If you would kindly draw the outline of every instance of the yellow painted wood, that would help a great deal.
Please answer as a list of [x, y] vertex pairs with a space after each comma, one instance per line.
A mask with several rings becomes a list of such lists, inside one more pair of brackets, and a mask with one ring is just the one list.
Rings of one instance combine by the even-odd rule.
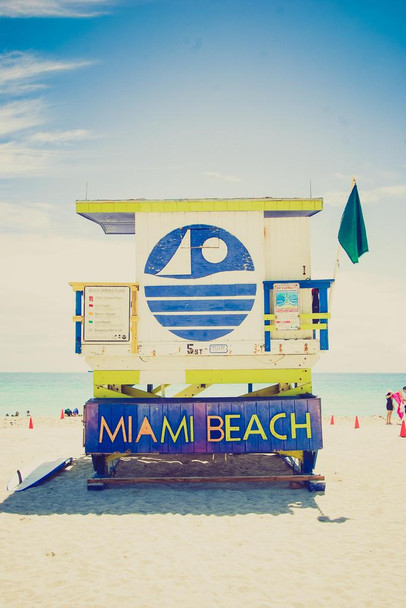
[[156, 395], [147, 391], [145, 391], [141, 389], [135, 388], [132, 386], [125, 385], [121, 385], [121, 390], [122, 394], [128, 397], [135, 398], [156, 398]]
[[123, 393], [112, 390], [106, 387], [106, 386], [94, 384], [94, 397], [97, 398], [105, 398], [128, 399], [128, 395], [123, 394]]
[[299, 395], [305, 393], [312, 393], [312, 386], [311, 381], [298, 384], [295, 388], [290, 388], [291, 384], [289, 383], [280, 383], [242, 395], [242, 396], [247, 397], [257, 397], [276, 396], [280, 395], [287, 396], [294, 396]]
[[103, 398], [149, 398], [157, 398], [157, 395], [134, 387], [129, 385], [111, 384], [107, 385], [98, 385], [94, 384], [94, 397]]
[[311, 382], [307, 382], [307, 383], [300, 384], [299, 383], [297, 387], [286, 390], [280, 393], [284, 396], [295, 396], [300, 395], [306, 393], [311, 393], [312, 391], [312, 386]]
[[275, 384], [280, 382], [297, 383], [311, 382], [311, 369], [305, 368], [303, 369], [246, 369], [224, 370], [185, 370], [185, 379], [186, 383], [191, 384], [199, 383], [212, 384], [232, 383], [232, 384], [265, 383]]
[[241, 396], [253, 397], [253, 396], [257, 397], [264, 396], [275, 396], [286, 390], [290, 389], [290, 383], [279, 383], [254, 391], [247, 393]]
[[93, 383], [99, 385], [113, 385], [111, 384], [119, 385], [123, 384], [130, 385], [139, 384], [140, 372], [137, 370], [93, 370]]
[[138, 350], [138, 317], [136, 316], [132, 316], [131, 319], [131, 353], [136, 354]]
[[301, 324], [299, 329], [292, 330], [286, 329], [276, 328], [276, 326], [274, 325], [268, 325], [264, 326], [264, 331], [266, 332], [281, 331], [291, 331], [312, 330], [317, 330], [327, 329], [329, 325], [325, 324]]
[[277, 453], [283, 455], [289, 456], [297, 459], [302, 462], [303, 462], [304, 458], [303, 455], [303, 451], [279, 451], [278, 449]]
[[[331, 318], [331, 314], [329, 313], [300, 313], [300, 318], [303, 319], [329, 319]], [[264, 316], [264, 320], [274, 320], [275, 318], [275, 314], [265, 314]]]
[[132, 291], [136, 292], [139, 288], [139, 283], [129, 283], [107, 282], [68, 282], [75, 292], [78, 291], [83, 291], [84, 287], [89, 286], [102, 286], [100, 287], [109, 286], [121, 286], [130, 287]]
[[156, 395], [157, 394], [158, 394], [167, 388], [171, 384], [160, 384], [162, 385], [158, 385], [155, 389], [153, 389], [152, 393]]
[[115, 452], [105, 456], [105, 461], [108, 465], [111, 462], [115, 461], [113, 460], [118, 460], [123, 457], [128, 457], [128, 453], [123, 453]]
[[300, 318], [307, 319], [330, 319], [332, 314], [328, 313], [323, 313], [317, 312], [319, 313], [300, 313]]
[[106, 213], [143, 213], [214, 211], [320, 211], [323, 207], [323, 199], [306, 198], [302, 199], [292, 199], [249, 198], [245, 199], [192, 199], [170, 200], [150, 200], [146, 201], [138, 200], [116, 201], [76, 201], [76, 213], [83, 214]]
[[138, 347], [138, 318], [137, 311], [138, 309], [137, 294], [139, 287], [138, 285], [132, 285], [131, 288], [131, 347], [131, 351], [133, 354], [137, 353]]
[[176, 394], [174, 397], [181, 398], [186, 398], [193, 397], [199, 394], [211, 385], [203, 384], [192, 384]]

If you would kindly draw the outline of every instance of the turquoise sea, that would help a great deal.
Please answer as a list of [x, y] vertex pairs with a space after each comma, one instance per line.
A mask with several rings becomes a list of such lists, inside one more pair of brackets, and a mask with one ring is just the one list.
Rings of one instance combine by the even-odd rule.
[[[28, 409], [33, 416], [60, 416], [61, 409], [78, 407], [82, 414], [85, 401], [92, 397], [92, 373], [0, 373], [0, 416], [10, 415], [19, 410], [20, 415], [25, 415]], [[360, 416], [377, 415], [385, 415], [385, 395], [388, 390], [400, 390], [406, 383], [406, 374], [344, 373], [313, 373], [313, 393], [321, 398], [323, 415], [356, 415]], [[216, 386], [209, 389], [200, 396], [237, 395], [246, 390], [246, 386], [230, 385]], [[258, 384], [253, 388], [261, 388]], [[172, 396], [169, 391], [166, 396]]]

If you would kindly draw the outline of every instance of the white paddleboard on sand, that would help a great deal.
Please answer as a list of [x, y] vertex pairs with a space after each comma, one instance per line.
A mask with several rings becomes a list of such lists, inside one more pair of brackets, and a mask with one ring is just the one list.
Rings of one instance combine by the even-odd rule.
[[67, 458], [61, 458], [51, 461], [45, 462], [36, 467], [24, 476], [19, 470], [12, 476], [7, 485], [7, 491], [23, 491], [44, 481], [58, 472], [62, 470], [72, 462], [72, 457]]

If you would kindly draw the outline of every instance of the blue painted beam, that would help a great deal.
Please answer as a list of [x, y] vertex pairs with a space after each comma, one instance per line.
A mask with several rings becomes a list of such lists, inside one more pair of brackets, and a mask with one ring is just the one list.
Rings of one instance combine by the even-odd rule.
[[[81, 351], [81, 345], [82, 323], [79, 321], [75, 321], [75, 353], [80, 355]], [[83, 291], [75, 291], [75, 316], [82, 316], [82, 301]]]
[[[264, 314], [270, 314], [270, 289], [264, 281]], [[265, 352], [271, 352], [271, 336], [269, 331], [265, 331], [265, 335], [264, 339], [265, 343]], [[270, 321], [265, 319], [265, 326], [270, 325]]]

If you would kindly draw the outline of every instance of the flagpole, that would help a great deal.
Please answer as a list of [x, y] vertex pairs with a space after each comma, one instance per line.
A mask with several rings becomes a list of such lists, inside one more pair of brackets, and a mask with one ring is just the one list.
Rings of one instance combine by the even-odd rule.
[[330, 287], [329, 296], [328, 309], [331, 314], [334, 289], [335, 284], [338, 271], [340, 264], [340, 257], [341, 247], [342, 246], [338, 245], [336, 256], [334, 269], [333, 276], [333, 280]]
[[[340, 244], [339, 243], [337, 250], [333, 274], [333, 281], [330, 288], [329, 296], [328, 309], [331, 314], [332, 306], [333, 296], [336, 279], [340, 265], [340, 256], [342, 248]], [[353, 175], [351, 190], [351, 192], [353, 188], [356, 183], [356, 179]]]

